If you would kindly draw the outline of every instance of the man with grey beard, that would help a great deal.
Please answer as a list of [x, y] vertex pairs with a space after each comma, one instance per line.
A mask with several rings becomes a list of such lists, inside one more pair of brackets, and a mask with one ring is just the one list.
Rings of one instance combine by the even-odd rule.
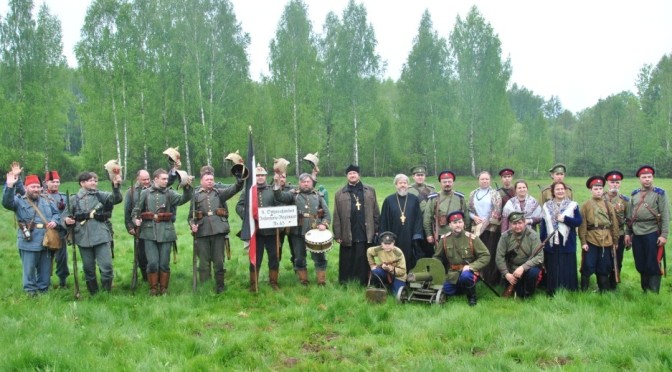
[[397, 237], [395, 245], [402, 250], [406, 259], [407, 268], [411, 269], [415, 266], [417, 259], [424, 257], [419, 244], [423, 239], [423, 222], [419, 199], [416, 195], [408, 193], [409, 185], [409, 180], [407, 176], [403, 174], [397, 174], [394, 179], [394, 184], [397, 191], [385, 199], [382, 206], [380, 224], [380, 231], [388, 231], [394, 233]]

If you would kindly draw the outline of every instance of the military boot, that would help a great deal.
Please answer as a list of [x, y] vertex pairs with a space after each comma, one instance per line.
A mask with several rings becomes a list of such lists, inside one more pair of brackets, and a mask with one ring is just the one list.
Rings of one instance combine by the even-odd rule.
[[465, 288], [466, 293], [469, 306], [475, 306], [477, 303], [476, 288], [474, 284], [473, 286]]
[[224, 281], [224, 275], [223, 273], [221, 274], [216, 274], [215, 276], [216, 282], [216, 286], [215, 290], [217, 294], [218, 294], [222, 293], [225, 289], [226, 287]]
[[609, 279], [607, 275], [598, 275], [597, 277], [597, 281], [599, 292], [602, 293], [606, 292], [606, 291], [610, 290]]
[[270, 270], [269, 275], [269, 282], [272, 289], [276, 291], [280, 289], [278, 284], [279, 270], [275, 269], [277, 270]]
[[110, 292], [112, 288], [112, 279], [103, 279], [105, 280], [101, 280], [102, 284], [102, 289], [107, 292]]
[[301, 284], [301, 285], [306, 286], [309, 284], [307, 273], [307, 270], [305, 269], [296, 270], [297, 275]]
[[590, 285], [590, 276], [585, 275], [581, 275], [581, 281], [580, 285], [581, 291], [587, 291]]
[[249, 292], [257, 292], [258, 286], [258, 272], [250, 271], [250, 283]]
[[167, 292], [169, 286], [170, 276], [170, 272], [160, 272], [159, 274], [159, 278], [160, 294], [164, 296]]
[[148, 280], [150, 288], [150, 293], [149, 291], [150, 296], [156, 296], [158, 293], [158, 287], [159, 275], [157, 272], [151, 273], [147, 273], [148, 277]]
[[91, 295], [95, 295], [98, 291], [98, 284], [96, 279], [92, 280], [86, 281], [87, 288], [89, 291]]
[[316, 273], [317, 281], [317, 285], [320, 286], [325, 286], [326, 284], [326, 271], [317, 271]]
[[611, 271], [609, 275], [609, 289], [613, 291], [614, 289], [615, 291], [617, 287], [616, 276], [614, 271]]
[[659, 293], [661, 282], [661, 276], [659, 275], [653, 275], [649, 277], [649, 289], [653, 292], [657, 294]]
[[640, 284], [643, 291], [646, 292], [650, 289], [649, 285], [650, 279], [649, 281], [649, 276], [644, 274], [640, 274]]

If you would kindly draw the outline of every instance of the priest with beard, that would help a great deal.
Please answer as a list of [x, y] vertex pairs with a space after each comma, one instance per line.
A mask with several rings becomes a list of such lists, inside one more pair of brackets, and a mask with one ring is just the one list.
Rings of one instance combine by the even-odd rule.
[[394, 184], [397, 191], [385, 199], [382, 206], [380, 224], [379, 230], [393, 232], [397, 237], [395, 245], [402, 250], [406, 259], [407, 267], [409, 270], [415, 266], [417, 259], [425, 257], [418, 243], [423, 240], [423, 220], [420, 205], [420, 201], [417, 196], [408, 193], [408, 187], [409, 180], [407, 176], [403, 174], [397, 174], [394, 179]]

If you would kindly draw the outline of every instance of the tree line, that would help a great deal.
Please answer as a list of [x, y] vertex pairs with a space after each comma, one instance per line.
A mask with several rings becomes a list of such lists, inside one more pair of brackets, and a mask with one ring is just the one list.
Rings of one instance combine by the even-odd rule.
[[165, 165], [164, 149], [179, 146], [185, 170], [192, 174], [205, 164], [213, 165], [220, 176], [229, 174], [223, 158], [230, 152], [245, 150], [248, 126], [253, 129], [257, 160], [270, 168], [274, 157], [285, 157], [293, 163], [290, 172], [301, 173], [304, 154], [319, 152], [321, 175], [340, 175], [349, 163], [361, 164], [363, 175], [387, 176], [406, 171], [415, 164], [426, 164], [433, 175], [446, 167], [465, 175], [512, 166], [523, 177], [543, 177], [551, 164], [563, 161], [573, 175], [603, 174], [609, 167], [631, 172], [641, 163], [651, 163], [663, 176], [672, 176], [672, 62], [667, 54], [655, 65], [644, 65], [636, 78], [637, 93], [619, 92], [576, 114], [563, 108], [558, 96], [547, 100], [510, 81], [512, 67], [509, 59], [503, 59], [499, 36], [475, 6], [464, 16], [458, 15], [450, 35], [438, 35], [428, 10], [423, 15], [399, 80], [382, 79], [385, 63], [376, 51], [376, 36], [364, 6], [351, 0], [341, 14], [328, 13], [319, 34], [309, 19], [307, 5], [302, 0], [288, 0], [269, 48], [269, 74], [258, 82], [251, 80], [246, 52], [251, 40], [238, 21], [228, 0], [94, 0], [89, 7], [75, 51], [78, 68], [68, 68], [63, 52], [60, 21], [43, 4], [33, 17], [33, 0], [9, 0], [8, 13], [0, 18], [0, 118], [6, 131], [0, 140], [0, 165], [19, 159], [30, 171], [57, 169], [67, 178], [84, 169], [101, 171], [103, 163], [115, 158], [122, 164], [126, 179], [134, 169], [154, 169]]

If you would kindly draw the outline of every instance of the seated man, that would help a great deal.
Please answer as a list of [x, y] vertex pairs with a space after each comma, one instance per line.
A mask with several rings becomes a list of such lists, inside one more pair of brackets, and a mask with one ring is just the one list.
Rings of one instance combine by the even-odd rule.
[[446, 269], [445, 283], [442, 290], [448, 296], [452, 296], [461, 292], [466, 294], [469, 306], [475, 306], [477, 302], [475, 286], [479, 276], [478, 272], [490, 262], [490, 255], [486, 246], [476, 235], [465, 231], [464, 215], [463, 211], [452, 211], [447, 217], [451, 231], [441, 236], [434, 256], [442, 261]]
[[[407, 275], [405, 258], [402, 250], [394, 245], [396, 237], [396, 235], [390, 232], [384, 232], [379, 235], [381, 246], [371, 247], [367, 249], [367, 259], [371, 270], [371, 274], [379, 278], [376, 282], [381, 282], [390, 285], [393, 294], [398, 293], [399, 289], [404, 287]], [[380, 262], [379, 266], [376, 263], [376, 257]]]
[[509, 214], [508, 219], [510, 229], [501, 235], [497, 248], [495, 260], [497, 267], [509, 285], [503, 294], [506, 298], [514, 292], [518, 297], [525, 298], [533, 295], [541, 278], [541, 267], [544, 261], [543, 249], [538, 233], [526, 224], [525, 215], [521, 212], [514, 211]]

